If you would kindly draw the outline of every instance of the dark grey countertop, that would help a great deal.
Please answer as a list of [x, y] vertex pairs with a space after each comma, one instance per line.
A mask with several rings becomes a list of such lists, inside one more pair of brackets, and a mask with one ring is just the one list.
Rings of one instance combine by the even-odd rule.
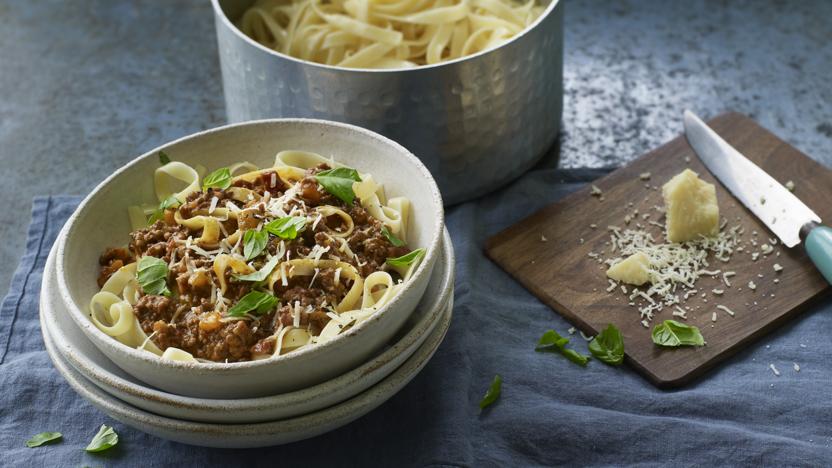
[[[141, 153], [178, 137], [225, 122], [211, 7], [207, 0], [174, 1], [130, 0], [80, 0], [72, 2], [39, 2], [8, 0], [0, 4], [0, 157], [4, 167], [0, 196], [10, 202], [0, 213], [0, 295], [5, 295], [13, 268], [22, 251], [32, 196], [50, 194], [85, 194], [114, 170]], [[676, 136], [681, 130], [681, 111], [687, 107], [708, 118], [729, 109], [745, 113], [816, 159], [832, 167], [832, 1], [626, 1], [584, 0], [566, 2], [565, 103], [561, 140], [542, 164], [569, 167], [618, 166]]]

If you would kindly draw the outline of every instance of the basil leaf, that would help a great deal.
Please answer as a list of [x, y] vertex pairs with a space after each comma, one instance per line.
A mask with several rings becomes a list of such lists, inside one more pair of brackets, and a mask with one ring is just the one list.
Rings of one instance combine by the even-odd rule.
[[118, 443], [118, 435], [111, 426], [102, 425], [97, 434], [93, 438], [85, 449], [88, 452], [100, 452], [108, 449], [114, 446]]
[[45, 444], [56, 441], [62, 438], [62, 434], [59, 432], [43, 432], [33, 436], [26, 442], [26, 446], [30, 448], [38, 447]]
[[160, 164], [165, 165], [171, 162], [171, 160], [169, 156], [163, 151], [159, 151], [158, 155]]
[[329, 193], [350, 205], [354, 202], [355, 195], [353, 188], [353, 183], [362, 181], [359, 175], [355, 169], [343, 167], [333, 169], [325, 170], [318, 173], [315, 176], [316, 181]]
[[614, 325], [610, 324], [589, 343], [588, 347], [592, 355], [602, 362], [612, 365], [619, 365], [623, 362], [624, 356], [624, 344], [622, 334]]
[[249, 274], [241, 275], [235, 275], [235, 278], [239, 280], [257, 282], [265, 280], [274, 269], [280, 260], [281, 257], [273, 256], [260, 270]]
[[260, 255], [266, 247], [268, 243], [268, 233], [264, 231], [249, 230], [245, 232], [243, 240], [244, 246], [244, 255], [246, 260], [250, 260]]
[[166, 199], [161, 202], [159, 206], [151, 215], [148, 219], [148, 225], [153, 225], [157, 221], [163, 219], [165, 211], [169, 208], [178, 206], [180, 203], [178, 199], [172, 195]]
[[264, 314], [273, 308], [277, 302], [277, 298], [270, 294], [258, 291], [251, 291], [240, 299], [233, 307], [228, 310], [228, 316], [240, 317], [248, 313], [253, 311], [258, 314]]
[[231, 184], [232, 175], [229, 168], [225, 167], [212, 172], [203, 179], [203, 192], [209, 188], [227, 189]]
[[172, 292], [167, 288], [168, 264], [161, 259], [150, 256], [142, 257], [137, 266], [137, 279], [146, 295], [162, 295], [169, 296]]
[[288, 216], [271, 221], [263, 227], [265, 231], [283, 239], [294, 239], [297, 237], [298, 233], [303, 231], [307, 222], [307, 218], [296, 216]]
[[693, 346], [702, 346], [705, 344], [704, 339], [700, 331], [697, 327], [688, 325], [672, 320], [667, 320], [653, 328], [652, 335], [652, 339], [655, 344], [666, 347]]
[[569, 339], [561, 336], [553, 330], [548, 330], [543, 335], [535, 348], [535, 351], [542, 352], [552, 352], [560, 354], [573, 362], [582, 366], [586, 366], [590, 358], [575, 351], [564, 347], [569, 343]]
[[409, 266], [421, 258], [425, 253], [425, 248], [421, 248], [412, 251], [409, 253], [399, 257], [395, 258], [387, 258], [386, 263], [391, 266], [396, 267], [405, 267]]
[[502, 378], [498, 373], [494, 378], [488, 390], [482, 399], [479, 403], [480, 410], [489, 406], [496, 401], [501, 394], [501, 390]]
[[400, 247], [405, 246], [405, 242], [398, 238], [389, 231], [386, 226], [381, 227], [381, 232], [394, 247]]

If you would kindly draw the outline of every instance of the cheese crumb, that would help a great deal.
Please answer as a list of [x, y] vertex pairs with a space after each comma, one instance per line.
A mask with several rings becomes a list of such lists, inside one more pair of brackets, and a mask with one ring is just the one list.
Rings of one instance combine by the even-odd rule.
[[712, 293], [716, 295], [722, 295], [724, 292], [724, 290], [720, 289], [712, 289]]
[[546, 236], [541, 234], [540, 238], [541, 242], [547, 242], [548, 240]]
[[760, 247], [763, 254], [763, 255], [767, 255], [771, 253], [773, 250], [772, 246], [769, 244], [762, 244], [761, 247]]
[[712, 313], [712, 319], [711, 317], [712, 322], [716, 322], [717, 320], [717, 313], [715, 312]]
[[793, 181], [792, 180], [788, 180], [785, 184], [785, 188], [792, 192], [795, 190], [795, 185]]
[[753, 281], [749, 281], [748, 284], [749, 289], [754, 290], [756, 290], [756, 285]]
[[568, 329], [568, 334], [572, 335], [576, 333], [576, 331], [577, 331], [575, 327], [572, 327]]
[[793, 363], [793, 367], [795, 371], [795, 372], [799, 372], [800, 371], [800, 367], [797, 363]]
[[775, 263], [773, 266], [773, 268], [775, 272], [779, 272], [783, 270], [783, 268], [779, 263]]
[[780, 376], [780, 373], [773, 363], [772, 362], [769, 366], [775, 376]]
[[602, 191], [600, 188], [593, 184], [591, 187], [590, 195], [593, 196], [601, 196], [603, 192]]
[[651, 173], [649, 172], [644, 172], [639, 175], [639, 178], [642, 180], [649, 180], [651, 176]]
[[727, 307], [723, 305], [717, 305], [716, 308], [723, 311], [727, 313], [731, 316], [735, 316], [735, 313]]

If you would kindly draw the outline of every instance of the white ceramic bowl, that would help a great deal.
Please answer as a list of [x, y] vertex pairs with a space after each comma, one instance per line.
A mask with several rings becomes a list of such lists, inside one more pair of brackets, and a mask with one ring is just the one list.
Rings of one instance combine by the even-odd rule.
[[425, 342], [405, 363], [384, 379], [367, 390], [348, 400], [320, 411], [289, 419], [253, 424], [208, 424], [160, 416], [131, 406], [111, 396], [87, 380], [60, 356], [46, 331], [47, 327], [41, 322], [46, 348], [57, 370], [80, 396], [111, 417], [125, 424], [158, 437], [192, 445], [225, 448], [247, 448], [269, 446], [288, 443], [316, 436], [335, 429], [351, 422], [376, 408], [395, 394], [415, 377], [429, 361], [443, 340], [451, 322], [452, 312], [450, 307]]
[[[176, 394], [210, 398], [245, 398], [271, 395], [300, 389], [323, 382], [358, 366], [389, 341], [404, 323], [423, 295], [441, 247], [444, 218], [441, 195], [428, 170], [416, 157], [396, 143], [377, 134], [354, 126], [332, 122], [302, 119], [279, 119], [248, 122], [201, 132], [159, 147], [137, 158], [106, 179], [87, 196], [67, 222], [64, 236], [58, 242], [56, 265], [59, 293], [67, 311], [93, 344], [121, 368], [146, 383]], [[272, 166], [276, 152], [288, 149], [313, 151], [370, 174], [383, 185], [388, 196], [406, 196], [413, 202], [407, 240], [413, 246], [426, 248], [427, 254], [409, 281], [396, 297], [360, 325], [329, 342], [265, 360], [236, 363], [190, 363], [162, 360], [148, 353], [128, 347], [106, 335], [93, 325], [88, 316], [88, 303], [97, 290], [97, 259], [105, 247], [126, 245], [131, 230], [126, 210], [129, 205], [154, 202], [153, 173], [158, 166], [157, 152], [163, 150], [174, 159], [193, 165], [200, 164], [211, 170], [245, 160], [262, 167]]]
[[371, 387], [390, 374], [412, 355], [424, 342], [444, 316], [446, 309], [452, 307], [454, 258], [450, 236], [445, 232], [441, 255], [422, 299], [397, 338], [382, 352], [360, 366], [331, 380], [298, 391], [259, 398], [229, 400], [207, 399], [180, 396], [147, 387], [116, 366], [91, 343], [65, 312], [55, 292], [55, 248], [50, 254], [45, 267], [40, 302], [42, 321], [57, 353], [77, 371], [103, 391], [138, 408], [172, 418], [215, 423], [254, 423], [296, 417], [328, 407], [350, 398]]

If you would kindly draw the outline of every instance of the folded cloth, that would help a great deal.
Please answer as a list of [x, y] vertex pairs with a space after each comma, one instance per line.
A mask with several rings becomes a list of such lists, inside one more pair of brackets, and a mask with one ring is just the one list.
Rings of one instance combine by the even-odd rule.
[[[532, 351], [541, 334], [550, 327], [565, 335], [570, 324], [544, 305], [482, 255], [484, 239], [603, 173], [598, 171], [550, 171], [535, 171], [495, 194], [448, 210], [447, 220], [457, 254], [456, 296], [453, 322], [446, 339], [431, 362], [409, 385], [378, 409], [343, 428], [315, 438], [285, 446], [252, 450], [222, 450], [188, 446], [152, 437], [108, 418], [75, 394], [54, 369], [43, 347], [38, 321], [38, 295], [44, 262], [57, 233], [79, 201], [73, 197], [35, 198], [25, 252], [0, 311], [0, 464], [7, 466], [251, 466], [262, 465], [351, 466], [424, 466], [630, 465], [634, 464], [819, 466], [832, 464], [832, 406], [827, 402], [832, 376], [832, 313], [830, 301], [826, 299], [783, 328], [746, 349], [697, 382], [681, 390], [659, 391], [627, 367], [613, 368], [593, 360], [585, 369], [557, 355]], [[82, 451], [102, 423], [114, 426], [120, 437], [119, 446], [98, 456]], [[482, 413], [477, 405], [496, 373], [503, 377], [502, 397]], [[61, 443], [31, 449], [24, 446], [29, 437], [44, 430], [64, 433]], [[574, 347], [585, 354], [587, 350], [578, 333], [571, 338]], [[780, 369], [779, 377], [770, 370], [770, 363]]]

